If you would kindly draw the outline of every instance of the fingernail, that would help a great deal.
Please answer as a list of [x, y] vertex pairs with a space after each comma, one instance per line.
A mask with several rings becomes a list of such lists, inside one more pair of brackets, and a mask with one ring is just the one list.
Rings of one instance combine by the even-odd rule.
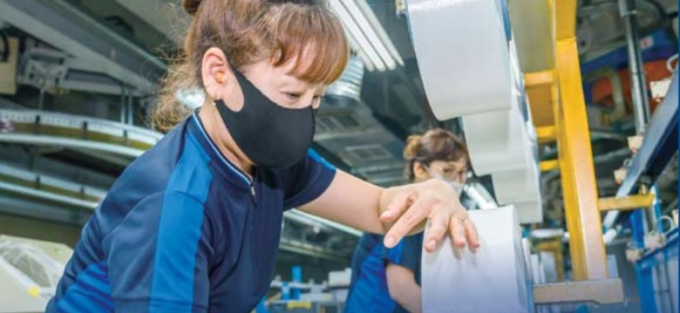
[[386, 211], [382, 213], [381, 217], [384, 218], [388, 218], [392, 216], [392, 212], [390, 211]]
[[393, 247], [396, 241], [394, 237], [392, 236], [388, 236], [385, 241], [385, 245], [388, 247]]
[[436, 241], [433, 239], [429, 241], [428, 244], [428, 249], [435, 249], [436, 245]]

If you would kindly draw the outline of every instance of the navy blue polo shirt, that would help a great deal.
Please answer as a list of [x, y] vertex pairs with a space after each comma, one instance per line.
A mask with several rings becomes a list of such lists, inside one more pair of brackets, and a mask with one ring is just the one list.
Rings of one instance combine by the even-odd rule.
[[282, 215], [285, 210], [311, 202], [325, 191], [334, 177], [335, 169], [311, 150], [306, 158], [291, 168], [279, 171], [256, 170], [252, 180], [222, 156], [205, 132], [198, 117], [194, 114], [166, 135], [159, 143], [136, 160], [125, 170], [83, 229], [81, 238], [46, 311], [71, 313], [80, 312], [250, 312], [268, 290], [274, 271], [281, 231]]
[[391, 298], [387, 284], [386, 267], [389, 263], [405, 267], [414, 273], [416, 283], [420, 286], [420, 271], [423, 240], [423, 233], [406, 237], [394, 247], [390, 249], [385, 248], [383, 244], [383, 236], [375, 234], [363, 233], [352, 260], [352, 278], [345, 309], [345, 313], [361, 313], [365, 312], [378, 313], [407, 313], [408, 311], [402, 307]]

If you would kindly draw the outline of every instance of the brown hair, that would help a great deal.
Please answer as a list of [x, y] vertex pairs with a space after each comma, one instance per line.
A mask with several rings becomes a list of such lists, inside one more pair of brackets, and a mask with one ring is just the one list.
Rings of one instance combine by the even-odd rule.
[[192, 112], [176, 99], [175, 93], [180, 90], [202, 86], [201, 66], [204, 53], [211, 47], [217, 47], [222, 49], [232, 65], [239, 69], [246, 65], [267, 59], [271, 59], [273, 66], [281, 66], [293, 60], [296, 62], [292, 74], [302, 80], [312, 83], [330, 84], [340, 76], [346, 65], [349, 55], [349, 48], [342, 25], [335, 15], [324, 5], [318, 5], [269, 2], [265, 0], [183, 0], [183, 7], [193, 18], [184, 42], [183, 53], [179, 59], [175, 61], [163, 82], [159, 95], [159, 102], [152, 113], [152, 124], [158, 130], [167, 131]]
[[403, 152], [403, 156], [408, 162], [406, 173], [410, 180], [415, 180], [415, 174], [413, 168], [416, 161], [424, 165], [428, 165], [434, 161], [458, 161], [464, 158], [468, 159], [468, 150], [466, 145], [460, 137], [447, 130], [439, 128], [431, 130], [422, 135], [412, 135], [407, 138], [406, 145]]

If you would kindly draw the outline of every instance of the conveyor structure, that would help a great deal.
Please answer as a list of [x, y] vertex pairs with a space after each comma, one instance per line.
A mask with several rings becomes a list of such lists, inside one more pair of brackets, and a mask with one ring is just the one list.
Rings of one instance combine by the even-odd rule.
[[[570, 256], [573, 280], [534, 286], [534, 303], [539, 304], [571, 302], [576, 303], [592, 302], [602, 304], [620, 303], [624, 301], [622, 281], [609, 275], [602, 230], [591, 140], [582, 86], [576, 31], [577, 0], [556, 1], [550, 0], [508, 1], [509, 19], [513, 22], [511, 30], [503, 6], [507, 1], [499, 1], [496, 6], [480, 1], [468, 1], [439, 7], [429, 1], [406, 1], [423, 80], [434, 112], [440, 118], [463, 116], [465, 131], [470, 147], [473, 168], [492, 175], [497, 196], [506, 189], [519, 192], [517, 184], [522, 177], [528, 178], [527, 191], [538, 191], [538, 171], [559, 170], [570, 243]], [[487, 78], [474, 82], [485, 88], [470, 87], [460, 92], [466, 95], [482, 90], [493, 89], [486, 95], [471, 102], [457, 96], [448, 85], [458, 83], [461, 79], [458, 75], [474, 68], [474, 75], [484, 72], [489, 64], [493, 64]], [[507, 56], [488, 53], [478, 60], [478, 56], [464, 51], [468, 45], [479, 45], [482, 40], [499, 41], [510, 49]], [[558, 158], [537, 165], [535, 145], [557, 143]], [[501, 203], [522, 204], [527, 198], [537, 202], [539, 216], [530, 218], [527, 222], [542, 222], [540, 193], [538, 197], [499, 199]], [[455, 6], [461, 20], [443, 18], [444, 12]], [[476, 104], [492, 94], [499, 95], [496, 102]], [[455, 29], [443, 38], [435, 28]], [[456, 56], [466, 56], [457, 61], [454, 56], [437, 52], [455, 50]], [[503, 163], [505, 157], [515, 160], [515, 155], [527, 161]], [[505, 37], [487, 28], [505, 29]], [[503, 172], [513, 179], [500, 180]], [[503, 130], [496, 135], [488, 135], [497, 128]], [[459, 13], [465, 10], [475, 18], [471, 18]], [[456, 71], [446, 71], [441, 68], [463, 68]], [[520, 218], [527, 216], [518, 205]], [[509, 82], [497, 77], [504, 78], [509, 69]], [[471, 38], [468, 32], [478, 32], [475, 38]], [[479, 117], [479, 127], [475, 128], [475, 117]], [[513, 59], [515, 45], [517, 50], [517, 58]], [[424, 54], [431, 59], [420, 59]], [[430, 12], [429, 18], [423, 16]]]
[[[145, 128], [99, 119], [47, 111], [27, 110], [15, 105], [15, 109], [0, 109], [0, 119], [5, 125], [0, 133], [0, 143], [45, 146], [98, 152], [107, 155], [118, 155], [130, 162], [152, 146], [162, 138], [162, 134]], [[14, 201], [0, 201], [3, 210], [16, 214], [82, 225], [106, 194], [105, 190], [28, 170], [0, 164], [0, 192], [14, 197]], [[289, 232], [285, 226], [281, 242], [281, 250], [333, 260], [348, 258], [351, 250], [339, 251], [330, 246], [320, 245], [307, 239], [304, 231], [297, 231], [299, 227], [313, 229], [343, 238], [340, 242], [361, 236], [359, 231], [295, 210], [285, 212], [286, 222], [296, 225]], [[30, 205], [24, 199], [32, 199]], [[339, 243], [332, 241], [328, 245]]]

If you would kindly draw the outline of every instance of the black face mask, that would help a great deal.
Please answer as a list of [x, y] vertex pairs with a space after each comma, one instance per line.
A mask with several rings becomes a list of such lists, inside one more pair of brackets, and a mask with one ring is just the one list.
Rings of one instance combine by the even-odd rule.
[[313, 140], [315, 128], [315, 121], [312, 107], [297, 109], [284, 108], [271, 101], [241, 73], [232, 66], [233, 71], [243, 93], [244, 103], [242, 109], [238, 112], [231, 111], [222, 100], [216, 100], [216, 106], [223, 121], [238, 146], [255, 165], [262, 168], [275, 170], [291, 167], [304, 158]]

